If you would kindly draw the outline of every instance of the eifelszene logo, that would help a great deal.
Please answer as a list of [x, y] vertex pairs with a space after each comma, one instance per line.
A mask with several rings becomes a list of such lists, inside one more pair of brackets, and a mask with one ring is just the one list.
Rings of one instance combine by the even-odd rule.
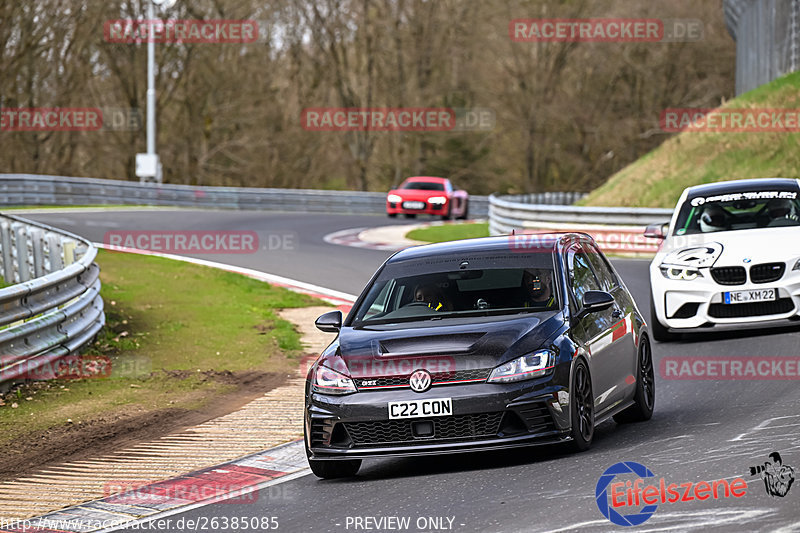
[[[642, 464], [630, 461], [616, 463], [608, 468], [599, 478], [596, 487], [596, 502], [601, 513], [613, 523], [622, 526], [633, 526], [642, 524], [656, 512], [659, 504], [734, 497], [740, 498], [746, 495], [747, 483], [743, 478], [737, 477], [730, 481], [723, 479], [708, 481], [677, 483], [668, 483], [662, 476], [656, 485], [643, 486], [646, 478], [655, 478], [655, 474]], [[629, 480], [613, 482], [618, 476], [626, 476]]]

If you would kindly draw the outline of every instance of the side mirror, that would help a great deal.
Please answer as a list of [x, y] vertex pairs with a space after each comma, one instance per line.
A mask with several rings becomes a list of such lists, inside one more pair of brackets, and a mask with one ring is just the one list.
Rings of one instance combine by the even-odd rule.
[[321, 331], [331, 333], [338, 333], [342, 325], [342, 312], [338, 310], [323, 314], [315, 320], [315, 326]]
[[582, 314], [587, 314], [605, 310], [612, 306], [615, 302], [615, 301], [612, 295], [604, 291], [590, 291], [585, 292], [582, 298]]
[[668, 233], [669, 222], [665, 223], [659, 223], [651, 224], [647, 226], [644, 232], [645, 237], [659, 239], [664, 240]]

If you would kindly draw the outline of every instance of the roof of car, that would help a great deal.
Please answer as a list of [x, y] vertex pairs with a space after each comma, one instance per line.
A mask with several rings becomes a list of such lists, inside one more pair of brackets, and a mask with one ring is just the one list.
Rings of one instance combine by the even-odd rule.
[[560, 240], [576, 237], [586, 238], [586, 235], [575, 233], [544, 233], [540, 234], [523, 234], [459, 240], [411, 247], [398, 252], [390, 258], [389, 262], [443, 255], [457, 255], [480, 252], [491, 253], [505, 252], [522, 253], [534, 249], [551, 251], [555, 249], [556, 243]]
[[410, 177], [403, 181], [422, 181], [441, 182], [445, 182], [449, 180], [447, 178], [437, 177], [419, 176], [414, 177]]
[[747, 179], [727, 181], [699, 185], [688, 188], [688, 197], [705, 196], [712, 194], [725, 194], [741, 192], [763, 191], [772, 189], [785, 190], [800, 190], [797, 179], [781, 178], [760, 178], [758, 179]]

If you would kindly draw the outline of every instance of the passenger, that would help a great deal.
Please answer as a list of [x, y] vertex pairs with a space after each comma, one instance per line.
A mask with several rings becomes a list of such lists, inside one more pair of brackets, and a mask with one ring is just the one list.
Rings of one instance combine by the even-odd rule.
[[546, 269], [535, 269], [531, 270], [525, 270], [523, 274], [523, 285], [525, 293], [523, 307], [541, 307], [548, 309], [555, 306], [555, 302], [552, 270]]

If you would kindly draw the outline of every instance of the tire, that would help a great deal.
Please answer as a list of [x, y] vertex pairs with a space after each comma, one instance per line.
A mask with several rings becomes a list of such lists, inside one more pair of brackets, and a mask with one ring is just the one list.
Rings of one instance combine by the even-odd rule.
[[447, 221], [452, 219], [452, 206], [451, 204], [448, 208], [448, 212], [445, 214], [441, 215], [441, 219], [444, 221]]
[[406, 213], [405, 212], [404, 217], [408, 219], [416, 218], [416, 214], [414, 213]]
[[594, 430], [594, 398], [591, 383], [591, 377], [584, 361], [580, 360], [575, 365], [570, 393], [570, 405], [572, 426], [570, 434], [572, 438], [570, 446], [574, 452], [581, 452], [591, 448]]
[[655, 402], [655, 392], [654, 369], [651, 345], [647, 337], [643, 336], [640, 342], [639, 351], [637, 355], [637, 380], [636, 391], [634, 397], [634, 404], [620, 413], [613, 416], [614, 420], [619, 424], [648, 421], [651, 418], [654, 410]]
[[398, 213], [387, 213], [387, 216], [390, 218], [396, 218], [397, 214]]
[[324, 479], [332, 479], [352, 477], [356, 475], [362, 463], [361, 459], [353, 460], [319, 460], [309, 459], [308, 461], [312, 472], [318, 477]]
[[457, 217], [460, 220], [466, 220], [468, 219], [469, 207], [469, 202], [467, 201], [466, 200], [463, 213], [461, 216]]
[[650, 301], [650, 316], [651, 320], [650, 325], [650, 330], [654, 339], [660, 342], [670, 342], [678, 339], [680, 335], [671, 332], [659, 322], [655, 311], [654, 300], [651, 292]]

